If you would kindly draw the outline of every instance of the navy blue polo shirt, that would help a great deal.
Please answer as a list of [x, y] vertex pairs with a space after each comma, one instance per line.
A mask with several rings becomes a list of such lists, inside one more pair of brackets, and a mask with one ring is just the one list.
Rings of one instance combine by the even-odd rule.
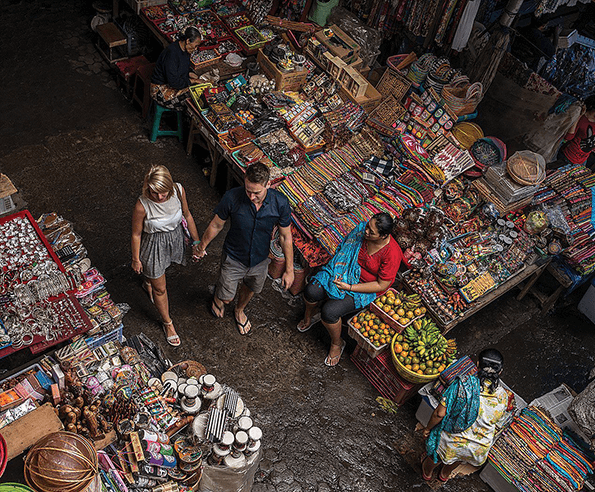
[[268, 257], [272, 232], [277, 223], [280, 227], [289, 227], [291, 220], [291, 209], [287, 198], [279, 192], [269, 188], [266, 196], [258, 212], [255, 206], [249, 199], [243, 186], [234, 188], [226, 192], [215, 210], [218, 217], [224, 221], [230, 220], [230, 229], [226, 237], [223, 248], [224, 252], [234, 260], [238, 261], [248, 267], [252, 267], [262, 262]]

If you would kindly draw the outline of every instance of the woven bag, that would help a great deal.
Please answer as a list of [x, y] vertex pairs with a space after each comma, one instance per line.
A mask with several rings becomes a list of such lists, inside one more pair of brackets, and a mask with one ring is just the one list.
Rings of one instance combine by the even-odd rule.
[[444, 86], [442, 92], [442, 96], [450, 108], [459, 116], [474, 113], [483, 96], [483, 86], [479, 81], [470, 85], [468, 77], [462, 76], [457, 78], [450, 83]]

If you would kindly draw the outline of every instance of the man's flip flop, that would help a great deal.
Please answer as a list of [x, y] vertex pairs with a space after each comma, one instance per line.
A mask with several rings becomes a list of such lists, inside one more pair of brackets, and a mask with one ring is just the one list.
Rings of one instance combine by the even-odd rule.
[[234, 314], [234, 318], [236, 325], [236, 327], [240, 335], [249, 335], [251, 332], [251, 324], [248, 318], [245, 319], [247, 320], [243, 323], [240, 322]]
[[[210, 311], [212, 315], [216, 318], [221, 318], [224, 316], [225, 312], [225, 305], [224, 303], [222, 307], [217, 306], [216, 301], [215, 303], [214, 297], [211, 303], [210, 310]], [[221, 314], [221, 316], [218, 315], [216, 310], [218, 310]]]

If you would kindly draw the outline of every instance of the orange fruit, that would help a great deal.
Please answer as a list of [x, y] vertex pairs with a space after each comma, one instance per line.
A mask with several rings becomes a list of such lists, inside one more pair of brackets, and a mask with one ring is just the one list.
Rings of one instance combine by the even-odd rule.
[[382, 345], [387, 343], [387, 340], [383, 337], [382, 336], [379, 340]]
[[408, 352], [409, 351], [405, 351], [402, 346], [401, 347], [403, 351], [402, 350], [401, 355], [404, 355], [402, 356], [407, 357], [409, 355]]
[[374, 339], [375, 341], [380, 339], [380, 335], [379, 334], [375, 334], [374, 337]]
[[407, 311], [406, 313], [406, 317], [411, 319], [415, 316], [414, 315], [413, 311]]
[[357, 316], [354, 316], [351, 321], [355, 324], [357, 321], [358, 320]]
[[362, 328], [361, 327], [360, 323], [356, 322], [354, 322], [354, 328], [358, 329]]
[[417, 374], [423, 375], [424, 374], [422, 370], [417, 370], [417, 372], [416, 370]]
[[[389, 335], [390, 333], [388, 329], [383, 329], [383, 331], [382, 331], [384, 335]], [[382, 327], [381, 328], [382, 330]]]
[[405, 368], [411, 370], [412, 368], [413, 367], [409, 364], [407, 364], [406, 363]]
[[414, 371], [418, 371], [419, 369], [419, 364], [416, 363], [412, 365], [412, 370]]
[[400, 308], [396, 310], [396, 314], [400, 317], [403, 317], [405, 314], [405, 310], [401, 308]]
[[403, 350], [402, 346], [398, 343], [396, 343], [394, 347], [395, 353], [399, 353], [398, 354], [403, 352]]

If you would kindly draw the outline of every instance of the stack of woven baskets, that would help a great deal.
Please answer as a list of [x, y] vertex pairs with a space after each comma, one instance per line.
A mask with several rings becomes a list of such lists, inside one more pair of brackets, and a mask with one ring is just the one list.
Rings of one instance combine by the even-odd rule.
[[539, 154], [528, 150], [524, 150], [515, 153], [507, 160], [507, 171], [513, 180], [518, 183], [525, 186], [531, 186], [539, 184], [545, 180], [546, 174], [545, 168], [546, 166], [545, 159]]

